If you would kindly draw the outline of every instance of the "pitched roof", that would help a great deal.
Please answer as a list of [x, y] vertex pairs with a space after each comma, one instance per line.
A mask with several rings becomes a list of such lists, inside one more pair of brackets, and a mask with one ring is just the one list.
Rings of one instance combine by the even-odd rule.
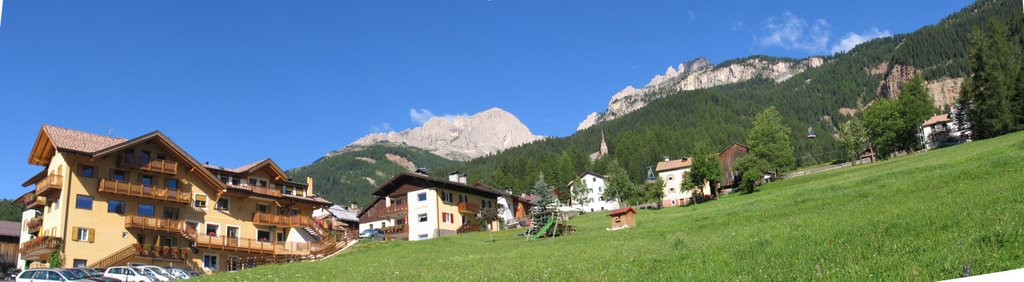
[[948, 114], [939, 114], [941, 115], [937, 115], [933, 116], [924, 122], [922, 125], [924, 127], [930, 126], [939, 123], [946, 123], [951, 121], [951, 120]]
[[[265, 158], [265, 159], [248, 164], [242, 166], [237, 168], [229, 168], [220, 166], [205, 164], [203, 165], [208, 169], [210, 169], [240, 174], [246, 174], [251, 173], [261, 168], [269, 166], [273, 172], [277, 174], [283, 178], [283, 179], [287, 180], [287, 175], [273, 160], [269, 158]], [[300, 184], [305, 185], [305, 183], [293, 182], [291, 183], [296, 184]]]
[[583, 172], [577, 176], [577, 178], [581, 178], [586, 175], [589, 174], [593, 175], [599, 178], [603, 179], [606, 178], [602, 175], [592, 171], [585, 171]]
[[467, 191], [473, 191], [502, 196], [511, 196], [511, 194], [489, 186], [485, 184], [479, 183], [472, 186], [463, 183], [444, 180], [414, 173], [403, 172], [396, 175], [381, 185], [371, 193], [376, 196], [384, 197], [393, 190], [398, 188], [401, 183], [411, 180], [419, 180], [429, 182], [433, 187], [442, 188], [452, 188]]
[[21, 223], [12, 221], [0, 221], [0, 237], [20, 237], [21, 227]]
[[76, 152], [91, 154], [103, 149], [126, 142], [129, 139], [121, 138], [117, 138], [105, 136], [59, 127], [48, 125], [43, 125], [42, 130], [48, 137], [55, 147], [61, 150], [68, 150]]
[[722, 155], [723, 154], [731, 148], [735, 146], [738, 146], [747, 149], [749, 152], [749, 148], [746, 146], [742, 144], [735, 142], [734, 142], [728, 146], [721, 151], [720, 151], [718, 155]]
[[327, 210], [331, 215], [339, 219], [349, 221], [358, 221], [358, 215], [354, 212], [350, 210], [343, 207], [336, 205], [334, 205], [327, 209]]
[[633, 208], [629, 207], [625, 208], [623, 208], [615, 210], [610, 211], [608, 215], [609, 216], [616, 216], [625, 214], [629, 212], [631, 212], [635, 214], [636, 212]]
[[657, 163], [655, 171], [658, 172], [673, 170], [685, 168], [692, 166], [692, 159], [688, 158], [684, 158], [682, 159], [665, 161]]

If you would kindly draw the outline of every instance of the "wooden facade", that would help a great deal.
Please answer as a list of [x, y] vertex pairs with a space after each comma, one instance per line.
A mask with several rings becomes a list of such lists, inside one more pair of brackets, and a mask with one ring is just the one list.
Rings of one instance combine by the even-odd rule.
[[636, 212], [633, 208], [626, 207], [609, 212], [608, 216], [611, 217], [611, 228], [616, 229], [627, 228], [636, 226], [635, 218]]
[[749, 148], [739, 143], [733, 143], [720, 152], [718, 156], [722, 173], [722, 178], [720, 184], [721, 188], [735, 187], [738, 183], [737, 178], [738, 174], [735, 169], [736, 160], [749, 152]]

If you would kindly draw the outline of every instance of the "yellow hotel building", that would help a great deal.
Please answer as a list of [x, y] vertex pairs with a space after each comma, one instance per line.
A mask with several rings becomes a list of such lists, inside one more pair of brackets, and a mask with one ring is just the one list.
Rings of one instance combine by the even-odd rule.
[[331, 207], [332, 203], [312, 193], [312, 179], [294, 183], [272, 160], [267, 159], [237, 168], [226, 168], [200, 163], [160, 132], [156, 131], [133, 139], [115, 138], [52, 126], [43, 125], [28, 157], [29, 164], [42, 166], [43, 170], [25, 182], [24, 186], [36, 186], [20, 199], [26, 203], [25, 221], [20, 253], [21, 267], [107, 267], [135, 263], [178, 267], [209, 272], [228, 271], [269, 262], [306, 259], [324, 256], [345, 246], [352, 237], [325, 233], [325, 229], [311, 217], [314, 209]]

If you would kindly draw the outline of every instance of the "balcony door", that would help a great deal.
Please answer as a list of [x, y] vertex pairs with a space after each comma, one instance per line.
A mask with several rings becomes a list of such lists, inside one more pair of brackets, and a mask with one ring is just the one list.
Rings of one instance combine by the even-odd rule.
[[237, 246], [239, 243], [239, 239], [238, 241], [239, 235], [239, 227], [233, 226], [227, 226], [226, 229], [226, 236], [229, 240], [229, 244]]

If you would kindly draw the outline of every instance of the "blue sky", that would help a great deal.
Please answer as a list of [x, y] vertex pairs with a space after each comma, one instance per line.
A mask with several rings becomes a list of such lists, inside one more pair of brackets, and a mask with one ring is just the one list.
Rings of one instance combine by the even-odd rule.
[[604, 110], [611, 95], [627, 85], [641, 86], [668, 67], [702, 55], [713, 62], [756, 54], [795, 57], [832, 53], [873, 37], [909, 32], [963, 8], [971, 1], [665, 1], [454, 0], [448, 1], [208, 1], [81, 1], [5, 0], [0, 21], [0, 109], [4, 121], [0, 149], [0, 197], [13, 198], [26, 191], [19, 184], [41, 168], [26, 164], [30, 147], [42, 123], [129, 138], [160, 129], [199, 160], [233, 167], [270, 156], [286, 169], [303, 165], [372, 131], [416, 127], [424, 117], [473, 113], [497, 106], [515, 114], [538, 135], [569, 136], [587, 113]]

